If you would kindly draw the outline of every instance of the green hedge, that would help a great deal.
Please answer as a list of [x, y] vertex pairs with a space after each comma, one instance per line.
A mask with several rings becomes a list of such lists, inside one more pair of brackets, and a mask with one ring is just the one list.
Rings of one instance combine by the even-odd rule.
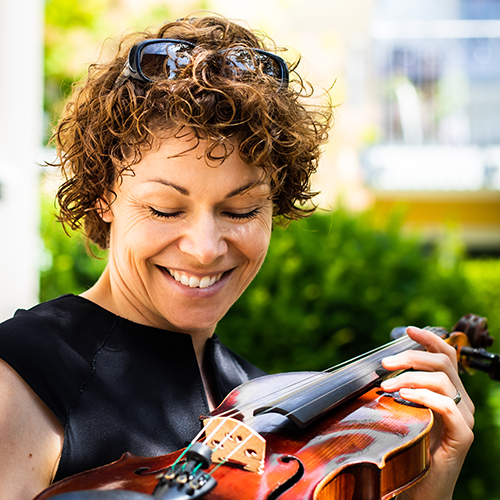
[[[404, 234], [396, 216], [383, 227], [376, 226], [370, 213], [354, 215], [338, 211], [332, 214], [319, 214], [284, 229], [276, 226], [266, 262], [253, 283], [218, 326], [217, 331], [225, 343], [247, 358], [270, 372], [323, 369], [387, 342], [390, 330], [396, 326], [413, 324], [418, 326], [437, 325], [449, 328], [467, 311], [489, 316], [492, 333], [496, 332], [500, 323], [499, 282], [500, 261], [465, 261], [459, 244], [450, 238], [436, 247], [424, 245], [418, 237]], [[500, 488], [497, 469], [500, 462], [500, 389], [483, 374], [464, 379], [476, 405], [476, 440], [465, 464], [454, 498], [460, 500], [500, 500]], [[45, 205], [42, 232], [45, 243], [45, 261], [41, 274], [41, 299], [46, 300], [63, 293], [79, 293], [94, 283], [105, 264], [105, 260], [88, 259], [85, 244], [78, 234], [69, 238], [53, 222], [52, 209]]]

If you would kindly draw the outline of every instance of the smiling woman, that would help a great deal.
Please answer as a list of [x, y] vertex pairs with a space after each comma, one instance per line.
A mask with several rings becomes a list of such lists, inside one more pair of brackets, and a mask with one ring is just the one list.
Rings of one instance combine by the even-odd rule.
[[[109, 251], [108, 264], [96, 284], [79, 296], [67, 295], [22, 312], [0, 326], [0, 357], [5, 375], [0, 381], [0, 496], [14, 500], [27, 500], [55, 480], [117, 460], [125, 452], [148, 456], [179, 450], [199, 432], [199, 416], [216, 406], [236, 386], [264, 373], [222, 345], [214, 333], [217, 323], [247, 287], [265, 259], [274, 218], [299, 218], [311, 212], [310, 178], [316, 169], [321, 145], [326, 141], [332, 113], [327, 107], [319, 114], [305, 105], [308, 92], [294, 68], [266, 46], [262, 37], [221, 17], [209, 16], [167, 23], [154, 32], [137, 33], [124, 38], [112, 60], [91, 66], [87, 78], [76, 88], [54, 136], [65, 181], [59, 190], [60, 220], [74, 229], [81, 227], [90, 240]], [[8, 473], [14, 463], [24, 463], [17, 478]], [[17, 394], [6, 401], [2, 394]]]
[[[251, 282], [265, 259], [274, 220], [299, 218], [312, 212], [310, 181], [333, 117], [329, 106], [319, 113], [305, 104], [310, 93], [295, 71], [295, 64], [285, 62], [253, 32], [223, 18], [210, 16], [167, 23], [155, 32], [136, 33], [121, 41], [116, 55], [109, 62], [96, 64], [73, 94], [55, 134], [59, 166], [67, 178], [57, 193], [61, 221], [74, 229], [81, 226], [89, 239], [110, 252], [107, 265], [97, 283], [79, 296], [66, 295], [19, 313], [0, 326], [0, 498], [28, 500], [56, 480], [115, 461], [125, 452], [148, 457], [177, 451], [196, 438], [201, 428], [199, 417], [219, 405], [232, 389], [264, 373], [221, 344], [215, 334], [216, 325]], [[394, 391], [400, 389], [411, 402], [427, 405], [441, 417], [431, 448], [434, 461], [427, 478], [410, 491], [411, 498], [434, 500], [450, 498], [464, 456], [470, 444], [473, 406], [458, 378], [453, 349], [432, 333], [411, 330], [411, 337], [430, 351], [386, 360], [387, 370], [416, 369], [386, 384]], [[256, 450], [246, 449], [252, 458]]]

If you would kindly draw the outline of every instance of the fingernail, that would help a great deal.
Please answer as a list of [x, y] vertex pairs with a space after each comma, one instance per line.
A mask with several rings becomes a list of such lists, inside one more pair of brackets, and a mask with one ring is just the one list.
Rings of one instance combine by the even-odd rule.
[[401, 388], [399, 391], [401, 397], [409, 396], [411, 397], [414, 392], [414, 389], [408, 388]]
[[424, 330], [423, 329], [415, 326], [410, 326], [406, 328], [408, 329], [406, 330], [411, 329], [414, 331], [420, 332]]
[[383, 381], [381, 384], [382, 389], [385, 390], [389, 390], [396, 385], [394, 381], [391, 379], [390, 379]]
[[392, 356], [384, 357], [382, 361], [384, 365], [392, 365], [397, 363], [397, 361], [398, 355], [390, 355]]

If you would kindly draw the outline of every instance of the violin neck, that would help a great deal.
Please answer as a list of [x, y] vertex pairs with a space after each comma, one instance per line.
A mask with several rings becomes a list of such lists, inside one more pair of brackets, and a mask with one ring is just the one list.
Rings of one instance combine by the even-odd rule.
[[288, 388], [271, 400], [254, 410], [254, 415], [266, 413], [277, 413], [285, 416], [300, 428], [304, 429], [312, 423], [334, 408], [366, 391], [394, 373], [387, 370], [380, 364], [383, 358], [409, 350], [425, 350], [422, 346], [405, 335], [384, 346], [361, 356], [341, 365], [311, 376], [304, 382]]

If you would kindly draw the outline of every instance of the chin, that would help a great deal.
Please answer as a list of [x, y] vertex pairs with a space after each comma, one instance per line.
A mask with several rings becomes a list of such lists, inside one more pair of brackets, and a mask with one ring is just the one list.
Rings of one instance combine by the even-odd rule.
[[170, 322], [171, 327], [170, 329], [180, 332], [193, 335], [200, 334], [207, 334], [211, 335], [215, 330], [216, 324], [217, 326], [217, 321], [199, 321], [193, 322], [192, 317], [189, 322], [181, 321], [174, 322]]

